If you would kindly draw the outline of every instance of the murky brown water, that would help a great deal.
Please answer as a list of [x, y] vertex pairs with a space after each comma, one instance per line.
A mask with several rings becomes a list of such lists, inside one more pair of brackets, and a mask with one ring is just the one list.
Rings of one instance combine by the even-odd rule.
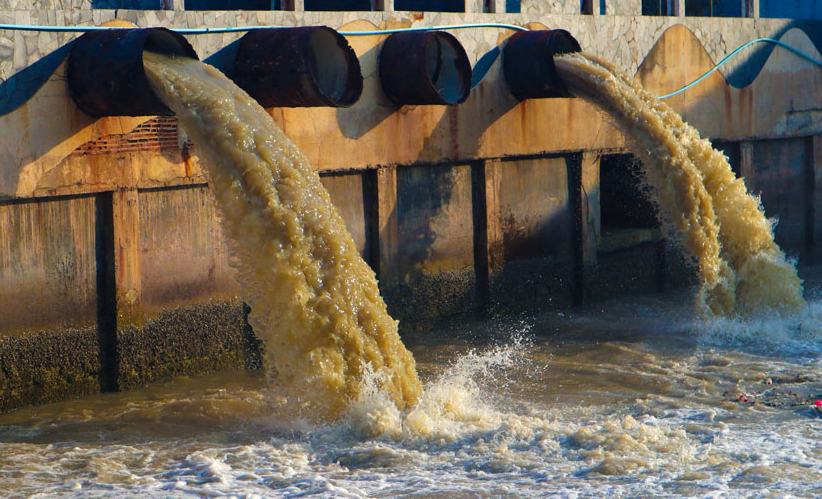
[[[759, 311], [756, 319], [700, 319], [692, 304], [697, 295], [715, 315], [740, 309], [736, 301], [761, 295], [738, 289], [750, 260], [719, 238], [719, 225], [733, 225], [738, 214], [714, 212], [713, 203], [734, 189], [722, 166], [696, 167], [693, 159], [704, 152], [687, 128], [636, 94], [631, 102], [649, 111], [628, 121], [655, 137], [640, 121], [666, 122], [669, 130], [657, 138], [671, 146], [658, 154], [660, 177], [670, 182], [671, 207], [701, 264], [702, 289], [651, 298], [630, 298], [572, 311], [458, 324], [406, 338], [425, 386], [419, 391], [412, 360], [400, 343], [370, 274], [356, 253], [316, 176], [280, 132], [270, 127], [253, 103], [222, 82], [220, 74], [198, 63], [150, 62], [149, 71], [198, 144], [217, 166], [209, 172], [238, 257], [243, 284], [279, 374], [309, 386], [327, 404], [294, 405], [291, 393], [259, 373], [228, 373], [23, 410], [0, 416], [0, 489], [9, 497], [563, 497], [816, 497], [822, 494], [822, 432], [818, 413], [809, 404], [822, 397], [822, 308], [817, 277], [811, 272], [808, 305], [795, 297], [800, 281], [790, 274], [785, 296], [770, 302], [800, 311], [788, 318]], [[764, 245], [764, 266], [754, 265], [752, 277], [764, 269], [793, 271], [780, 252]], [[623, 98], [635, 90], [622, 78], [586, 68], [587, 77], [598, 73]], [[730, 198], [733, 206], [754, 210], [741, 218], [761, 216], [758, 205]], [[316, 418], [318, 406], [340, 416], [332, 423]], [[770, 232], [751, 236], [767, 243]], [[204, 92], [202, 81], [218, 81]]]
[[183, 379], [145, 389], [32, 408], [0, 416], [0, 488], [10, 497], [585, 497], [818, 497], [822, 492], [822, 422], [808, 404], [822, 395], [822, 304], [814, 298], [820, 280], [813, 278], [808, 286], [812, 299], [808, 309], [794, 320], [702, 321], [693, 313], [691, 293], [621, 300], [562, 314], [552, 313], [456, 325], [405, 339], [417, 360], [425, 388], [419, 405], [408, 413], [391, 413], [376, 392], [359, 400], [336, 424], [320, 425], [282, 412], [262, 373], [227, 373], [199, 379]]
[[760, 314], [762, 310], [794, 311], [803, 307], [802, 286], [794, 267], [775, 242], [771, 222], [766, 217], [758, 198], [749, 194], [742, 179], [737, 178], [723, 154], [713, 149], [709, 141], [702, 139], [696, 129], [684, 123], [680, 115], [641, 87], [635, 80], [606, 61], [587, 54], [575, 53], [555, 58], [557, 70], [572, 93], [595, 104], [604, 110], [626, 136], [636, 157], [641, 159], [644, 178], [651, 187], [654, 200], [660, 209], [661, 219], [680, 236], [683, 247], [698, 260], [700, 287], [695, 306], [705, 315], [724, 317], [740, 314], [751, 316]]

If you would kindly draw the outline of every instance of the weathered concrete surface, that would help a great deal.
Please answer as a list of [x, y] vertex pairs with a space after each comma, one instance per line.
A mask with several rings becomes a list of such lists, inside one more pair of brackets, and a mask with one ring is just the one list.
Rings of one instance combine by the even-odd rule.
[[[271, 109], [272, 114], [317, 169], [366, 168], [381, 165], [449, 161], [625, 147], [621, 137], [592, 107], [573, 99], [545, 99], [518, 103], [509, 96], [497, 74], [498, 62], [465, 104], [449, 110], [440, 106], [408, 106], [398, 109], [386, 101], [376, 77], [377, 46], [385, 35], [349, 38], [360, 58], [366, 80], [362, 99], [350, 109]], [[528, 26], [535, 29], [562, 26], [576, 35], [585, 49], [615, 62], [637, 76], [652, 92], [665, 93], [701, 75], [718, 58], [748, 39], [778, 32], [788, 24], [780, 20], [709, 19], [602, 16], [550, 16]], [[815, 102], [822, 89], [822, 78], [815, 66], [783, 50], [773, 52], [752, 86], [739, 90], [730, 87], [719, 72], [670, 103], [708, 136], [735, 139], [755, 137], [783, 137], [821, 132]], [[61, 66], [52, 78], [26, 104], [0, 118], [2, 162], [0, 169], [0, 196], [29, 196], [40, 190], [84, 192], [105, 187], [98, 184], [76, 186], [45, 175], [81, 143], [115, 131], [127, 132], [146, 119], [101, 119], [93, 123], [68, 100]], [[153, 11], [118, 11], [117, 15], [138, 25], [184, 27], [221, 24], [326, 24], [340, 28], [363, 30], [435, 22], [489, 21], [488, 15], [427, 14], [421, 21], [400, 13], [237, 13]], [[473, 62], [512, 33], [508, 30], [483, 29], [455, 31]], [[190, 36], [203, 59], [236, 38], [238, 34]], [[818, 52], [803, 31], [794, 28], [785, 35], [784, 40], [818, 57]], [[43, 54], [20, 45], [12, 54], [25, 67]], [[493, 20], [525, 24], [525, 15], [496, 15]]]
[[499, 199], [504, 257], [504, 261], [524, 260], [550, 255], [570, 260], [574, 250], [573, 239], [573, 216], [570, 198], [570, 184], [566, 161], [563, 157], [538, 159], [526, 159], [503, 162], [500, 183]]
[[25, 330], [50, 329], [60, 327], [86, 328], [96, 324], [98, 311], [96, 250], [97, 240], [96, 215], [98, 207], [94, 196], [27, 200], [0, 203], [0, 300], [0, 331], [6, 333]]
[[[258, 364], [259, 347], [243, 320], [240, 293], [196, 150], [173, 118], [142, 117], [93, 119], [78, 111], [66, 92], [64, 51], [43, 58], [73, 38], [71, 34], [0, 32], [0, 104], [0, 215], [0, 410], [105, 389], [134, 387], [179, 374]], [[692, 270], [666, 237], [643, 220], [610, 217], [615, 195], [634, 207], [640, 196], [608, 178], [605, 170], [625, 148], [625, 140], [597, 110], [573, 98], [516, 102], [505, 89], [497, 61], [467, 102], [459, 106], [392, 106], [382, 93], [376, 72], [381, 35], [349, 38], [360, 59], [365, 80], [362, 100], [347, 109], [272, 109], [268, 111], [320, 172], [362, 255], [374, 267], [392, 313], [407, 324], [470, 311], [564, 307], [577, 302], [692, 283]], [[822, 213], [821, 71], [789, 53], [774, 51], [750, 86], [738, 90], [726, 82], [752, 72], [746, 54], [670, 103], [705, 135], [723, 144], [736, 169], [760, 190], [767, 214], [781, 217], [776, 236], [794, 254], [821, 255]], [[189, 27], [264, 24], [297, 25], [320, 24], [350, 29], [496, 21], [523, 25], [568, 28], [586, 49], [626, 69], [658, 95], [695, 79], [743, 41], [784, 31], [790, 21], [626, 16], [584, 16], [530, 12], [514, 15], [384, 13], [117, 11], [0, 11], [0, 23], [97, 24], [117, 18], [143, 26]], [[474, 62], [505, 39], [509, 30], [485, 29], [454, 32]], [[203, 59], [238, 37], [239, 33], [189, 37]], [[816, 57], [820, 55], [804, 31], [790, 30], [783, 39]], [[33, 362], [11, 366], [28, 349]], [[636, 3], [608, 5], [631, 10]]]
[[206, 185], [186, 188], [148, 190], [139, 193], [139, 236], [141, 299], [144, 312], [153, 316], [166, 309], [214, 299], [236, 299], [240, 294], [240, 288], [235, 279], [235, 270], [227, 265], [229, 252], [216, 215], [213, 198]]
[[385, 277], [381, 280], [382, 287], [388, 298], [391, 313], [400, 319], [416, 320], [451, 314], [474, 308], [476, 303], [475, 288], [471, 169], [470, 165], [447, 165], [428, 168], [406, 167], [398, 169], [396, 213], [397, 221], [397, 246], [390, 265], [396, 269], [395, 278]]
[[176, 375], [187, 374], [203, 374], [220, 370], [260, 368], [262, 345], [254, 336], [244, 318], [243, 303], [235, 301], [215, 301], [167, 310], [140, 326], [131, 325], [117, 329], [117, 383], [119, 390], [144, 386], [150, 382], [166, 380]]
[[121, 389], [135, 388], [151, 382], [167, 380], [176, 375], [202, 374], [219, 370], [260, 368], [262, 347], [244, 319], [244, 311], [242, 302], [212, 301], [191, 306], [168, 309], [140, 326], [128, 325], [117, 330], [114, 356], [116, 364], [110, 371], [102, 364], [99, 335], [104, 333], [96, 327], [80, 329], [64, 328], [0, 336], [0, 412], [23, 406], [88, 395], [112, 386]]
[[502, 256], [501, 263], [491, 270], [489, 289], [489, 304], [496, 309], [514, 308], [518, 310], [568, 306], [572, 303], [574, 288], [574, 216], [571, 198], [568, 163], [564, 157], [501, 161], [497, 195]]
[[[703, 136], [728, 140], [765, 137], [772, 138], [819, 133], [821, 114], [817, 109], [822, 76], [818, 67], [785, 50], [779, 50], [772, 53], [752, 84], [740, 89], [731, 87], [719, 72], [715, 72], [690, 90], [665, 101], [682, 114], [684, 119], [698, 128]], [[681, 24], [666, 30], [639, 67], [637, 78], [647, 90], [657, 95], [663, 95], [681, 88], [712, 68], [714, 62], [695, 34]], [[805, 33], [793, 28], [781, 40], [818, 59], [819, 53]]]
[[353, 238], [358, 250], [367, 262], [371, 261], [370, 249], [371, 237], [368, 231], [368, 224], [373, 207], [369, 206], [369, 197], [368, 172], [333, 173], [321, 176], [321, 181], [330, 194], [333, 203], [342, 216], [346, 224], [346, 228]]
[[767, 215], [777, 221], [775, 233], [777, 244], [790, 255], [798, 256], [806, 251], [810, 234], [806, 225], [812, 222], [813, 199], [811, 190], [812, 186], [808, 181], [812, 166], [809, 162], [809, 140], [804, 138], [753, 142], [752, 153], [753, 163], [751, 172], [746, 178], [746, 183], [749, 189], [760, 197]]

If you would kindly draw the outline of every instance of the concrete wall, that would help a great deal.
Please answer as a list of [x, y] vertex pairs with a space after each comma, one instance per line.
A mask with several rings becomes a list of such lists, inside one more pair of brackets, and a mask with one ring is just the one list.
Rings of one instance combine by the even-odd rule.
[[[79, 111], [67, 93], [64, 60], [72, 34], [0, 32], [0, 206], [0, 366], [17, 366], [0, 375], [0, 409], [97, 391], [133, 387], [181, 373], [258, 365], [260, 346], [243, 320], [243, 303], [196, 151], [172, 118], [128, 117], [94, 119]], [[615, 198], [641, 203], [642, 192], [612, 169], [625, 160], [626, 140], [596, 109], [575, 99], [516, 100], [506, 91], [497, 60], [479, 87], [460, 106], [394, 106], [384, 97], [377, 76], [377, 57], [384, 34], [350, 38], [365, 75], [363, 97], [349, 109], [269, 109], [271, 116], [302, 149], [321, 176], [365, 260], [375, 269], [390, 310], [405, 328], [452, 314], [562, 307], [623, 294], [680, 286], [693, 282], [686, 260], [653, 221], [609, 217]], [[768, 215], [780, 217], [776, 236], [790, 254], [810, 262], [820, 254], [822, 228], [822, 70], [782, 50], [746, 54], [690, 91], [668, 100], [686, 119], [722, 147], [762, 201]], [[523, 14], [498, 15], [383, 12], [335, 13], [303, 12], [217, 12], [110, 10], [0, 10], [0, 23], [96, 24], [118, 18], [143, 26], [185, 27], [266, 24], [325, 24], [339, 29], [370, 30], [387, 27], [486, 21], [568, 28], [588, 51], [616, 62], [659, 96], [690, 82], [742, 42], [760, 36], [776, 36], [818, 58], [813, 33], [788, 21], [545, 14], [523, 4]], [[455, 31], [473, 63], [512, 33], [506, 29]], [[215, 54], [238, 34], [189, 36], [202, 59]], [[728, 84], [748, 79], [742, 89]]]

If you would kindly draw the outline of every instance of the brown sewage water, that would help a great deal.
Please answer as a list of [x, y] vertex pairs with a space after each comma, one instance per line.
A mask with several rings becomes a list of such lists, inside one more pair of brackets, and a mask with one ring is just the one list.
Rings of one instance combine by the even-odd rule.
[[692, 127], [684, 123], [677, 113], [643, 89], [634, 80], [605, 61], [590, 55], [578, 53], [555, 58], [556, 68], [572, 93], [595, 104], [605, 111], [628, 137], [635, 155], [641, 159], [645, 181], [652, 187], [654, 199], [667, 226], [678, 230], [683, 246], [697, 259], [701, 287], [695, 304], [702, 314], [715, 316], [754, 315], [767, 311], [795, 312], [803, 306], [802, 287], [795, 268], [775, 242], [771, 223], [766, 217], [758, 199], [748, 194], [743, 181], [735, 176], [726, 158], [720, 153]]
[[267, 365], [275, 371], [283, 405], [334, 417], [364, 390], [363, 383], [375, 382], [401, 410], [418, 400], [420, 389], [413, 357], [404, 347], [397, 332], [397, 323], [388, 315], [373, 272], [363, 260], [321, 181], [297, 147], [282, 133], [262, 107], [215, 68], [192, 59], [171, 57], [145, 52], [144, 60], [147, 76], [158, 95], [173, 110], [197, 146], [199, 160], [206, 168], [243, 291], [243, 298], [251, 307], [249, 321], [266, 346]]
[[[419, 385], [413, 358], [398, 339], [396, 323], [387, 316], [371, 272], [361, 260], [316, 175], [261, 109], [213, 69], [196, 62], [146, 56], [147, 73], [195, 140], [208, 170], [250, 304], [255, 331], [266, 340], [269, 364], [278, 368], [275, 382], [253, 373], [230, 373], [22, 410], [0, 417], [0, 488], [6, 497], [234, 497], [417, 497], [421, 498], [500, 497], [626, 498], [663, 497], [818, 497], [822, 492], [822, 426], [811, 401], [822, 398], [820, 270], [809, 269], [809, 305], [803, 307], [800, 280], [775, 243], [758, 203], [731, 174], [726, 162], [674, 114], [624, 77], [587, 56], [562, 58], [556, 64], [574, 91], [604, 107], [633, 139], [665, 217], [684, 234], [683, 243], [699, 260], [700, 288], [651, 298], [629, 298], [573, 311], [459, 324], [408, 339], [425, 386]], [[333, 424], [300, 415], [337, 415]]]
[[[792, 319], [702, 321], [693, 311], [693, 291], [641, 298], [626, 298], [561, 314], [554, 313], [458, 324], [404, 339], [415, 357], [424, 384], [420, 404], [404, 415], [383, 410], [385, 400], [373, 394], [356, 402], [332, 425], [297, 419], [271, 398], [263, 373], [228, 373], [26, 409], [0, 416], [0, 489], [3, 497], [162, 498], [388, 497], [441, 498], [816, 498], [822, 494], [822, 420], [811, 411], [809, 402], [822, 396], [822, 304], [819, 300], [822, 269], [816, 269], [817, 276], [808, 278], [809, 308]], [[382, 417], [380, 429], [374, 426], [374, 417]]]

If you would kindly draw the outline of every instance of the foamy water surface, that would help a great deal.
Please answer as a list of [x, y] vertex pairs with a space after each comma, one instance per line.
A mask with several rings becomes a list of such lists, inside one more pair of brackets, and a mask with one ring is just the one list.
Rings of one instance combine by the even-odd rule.
[[[695, 317], [688, 292], [659, 297], [624, 299], [574, 311], [456, 325], [406, 339], [416, 358], [425, 387], [420, 403], [400, 413], [377, 388], [364, 390], [342, 419], [330, 425], [284, 415], [285, 400], [268, 391], [263, 374], [227, 373], [204, 378], [182, 379], [145, 389], [20, 410], [0, 417], [0, 489], [9, 497], [547, 497], [818, 497], [822, 492], [822, 422], [808, 404], [822, 395], [822, 302], [816, 300], [799, 317], [703, 322]], [[820, 287], [810, 284], [807, 289], [813, 299]]]

